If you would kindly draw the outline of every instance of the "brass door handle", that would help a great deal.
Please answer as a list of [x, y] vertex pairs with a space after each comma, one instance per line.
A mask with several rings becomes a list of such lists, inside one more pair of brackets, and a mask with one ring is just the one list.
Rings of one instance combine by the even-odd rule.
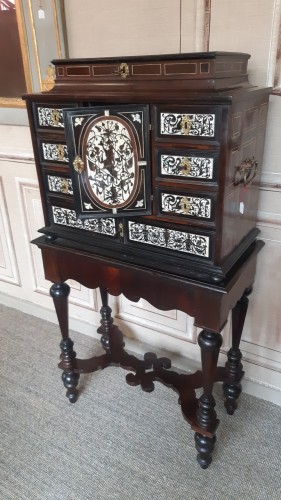
[[81, 158], [77, 155], [74, 160], [73, 163], [74, 170], [79, 174], [81, 174], [83, 172], [84, 168], [84, 163]]

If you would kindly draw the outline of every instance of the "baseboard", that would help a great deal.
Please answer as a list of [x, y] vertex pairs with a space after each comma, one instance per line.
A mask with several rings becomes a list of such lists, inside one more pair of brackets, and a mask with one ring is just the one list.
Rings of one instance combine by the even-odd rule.
[[[140, 355], [152, 350], [156, 353], [158, 357], [170, 357], [172, 364], [176, 369], [193, 372], [201, 367], [196, 360], [181, 356], [181, 355], [162, 349], [150, 343], [149, 345], [141, 340], [140, 334], [137, 341], [131, 338], [126, 338], [126, 348], [135, 353]], [[243, 381], [243, 392], [248, 394], [281, 406], [281, 389], [263, 380], [258, 378], [258, 372], [256, 377], [245, 377]], [[0, 303], [4, 305], [21, 311], [27, 314], [46, 320], [57, 324], [57, 319], [55, 311], [34, 303], [14, 297], [8, 295], [0, 292]], [[98, 325], [94, 325], [78, 318], [69, 316], [70, 329], [85, 335], [98, 339], [101, 337], [97, 334], [93, 333], [93, 327], [98, 327]], [[244, 367], [247, 374], [248, 363], [244, 361]], [[154, 340], [152, 335], [151, 340]]]

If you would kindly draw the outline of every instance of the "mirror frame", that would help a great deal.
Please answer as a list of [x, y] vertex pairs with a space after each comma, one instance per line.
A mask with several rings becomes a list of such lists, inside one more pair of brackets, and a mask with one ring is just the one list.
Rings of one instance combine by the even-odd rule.
[[[38, 25], [39, 19], [36, 19], [35, 14], [38, 9], [38, 4], [29, 0], [15, 0], [16, 13], [20, 42], [24, 70], [26, 85], [26, 92], [29, 93], [39, 91], [46, 90], [45, 79], [50, 89], [50, 67], [43, 62], [40, 53], [42, 46], [38, 35], [40, 26]], [[65, 19], [64, 8], [64, 0], [42, 0], [42, 6], [44, 9], [44, 2], [52, 15], [50, 19], [52, 31], [49, 35], [55, 38], [56, 51], [53, 50], [45, 56], [45, 60], [59, 59], [67, 56], [68, 51], [67, 44]], [[20, 96], [16, 97], [0, 97], [0, 108], [26, 108], [25, 103]]]

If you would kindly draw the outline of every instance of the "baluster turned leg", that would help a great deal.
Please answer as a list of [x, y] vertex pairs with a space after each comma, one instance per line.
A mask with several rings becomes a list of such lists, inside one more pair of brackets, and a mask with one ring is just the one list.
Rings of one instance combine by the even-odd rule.
[[215, 432], [219, 422], [215, 410], [215, 400], [212, 394], [219, 352], [222, 342], [222, 338], [221, 334], [204, 330], [200, 332], [198, 339], [198, 343], [201, 349], [202, 370], [203, 380], [203, 393], [199, 399], [199, 406], [197, 416], [197, 423], [201, 432], [195, 432], [195, 444], [198, 452], [197, 459], [198, 462], [203, 469], [206, 469], [212, 461], [212, 454], [216, 440]]
[[76, 356], [76, 354], [73, 348], [73, 341], [69, 338], [68, 315], [68, 298], [70, 291], [70, 287], [65, 283], [54, 283], [50, 289], [50, 294], [53, 299], [59, 324], [62, 336], [62, 340], [60, 344], [61, 352], [61, 360], [59, 367], [63, 369], [62, 379], [65, 387], [67, 390], [66, 395], [71, 403], [74, 403], [77, 399], [78, 394], [77, 387], [79, 379], [79, 374], [74, 372], [73, 367], [73, 362]]
[[249, 302], [247, 296], [251, 293], [252, 288], [246, 289], [241, 299], [237, 303], [232, 312], [232, 346], [227, 354], [228, 360], [225, 366], [225, 381], [223, 385], [223, 389], [226, 399], [224, 403], [228, 414], [232, 415], [238, 406], [237, 401], [242, 391], [241, 380], [244, 377], [243, 366], [241, 362], [242, 354], [239, 348], [241, 338]]
[[101, 339], [101, 343], [103, 347], [106, 351], [110, 351], [110, 339], [109, 334], [113, 324], [113, 319], [111, 316], [112, 309], [108, 305], [108, 291], [100, 286], [100, 290], [102, 302], [102, 306], [100, 310], [101, 318], [101, 325], [98, 330], [98, 333], [102, 334]]

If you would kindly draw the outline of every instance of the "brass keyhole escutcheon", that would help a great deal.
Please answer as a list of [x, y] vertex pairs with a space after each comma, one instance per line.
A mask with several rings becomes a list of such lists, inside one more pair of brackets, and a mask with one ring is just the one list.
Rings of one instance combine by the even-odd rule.
[[69, 192], [69, 187], [68, 180], [66, 179], [62, 179], [61, 184], [61, 189], [64, 194], [68, 194]]
[[187, 114], [182, 116], [181, 124], [181, 128], [182, 134], [187, 135], [188, 135], [192, 126], [192, 121]]
[[58, 144], [57, 147], [57, 152], [59, 160], [60, 161], [64, 161], [65, 159], [65, 148], [62, 144]]
[[118, 225], [120, 237], [123, 238], [124, 236], [124, 227], [122, 223], [119, 223], [119, 227]]
[[185, 158], [182, 158], [180, 166], [181, 168], [181, 173], [184, 175], [188, 176], [190, 174], [191, 168], [191, 164], [187, 157], [183, 157]]
[[81, 174], [83, 172], [84, 168], [84, 163], [81, 158], [77, 155], [74, 160], [73, 163], [74, 170], [79, 174]]
[[118, 71], [120, 75], [123, 79], [127, 78], [127, 77], [129, 74], [129, 67], [127, 63], [121, 63], [119, 66], [119, 71]]
[[185, 213], [183, 214], [188, 214], [190, 210], [190, 202], [187, 197], [183, 197], [180, 203], [180, 207], [183, 212]]
[[54, 126], [59, 126], [60, 118], [60, 111], [57, 109], [52, 109], [51, 113], [52, 119]]

